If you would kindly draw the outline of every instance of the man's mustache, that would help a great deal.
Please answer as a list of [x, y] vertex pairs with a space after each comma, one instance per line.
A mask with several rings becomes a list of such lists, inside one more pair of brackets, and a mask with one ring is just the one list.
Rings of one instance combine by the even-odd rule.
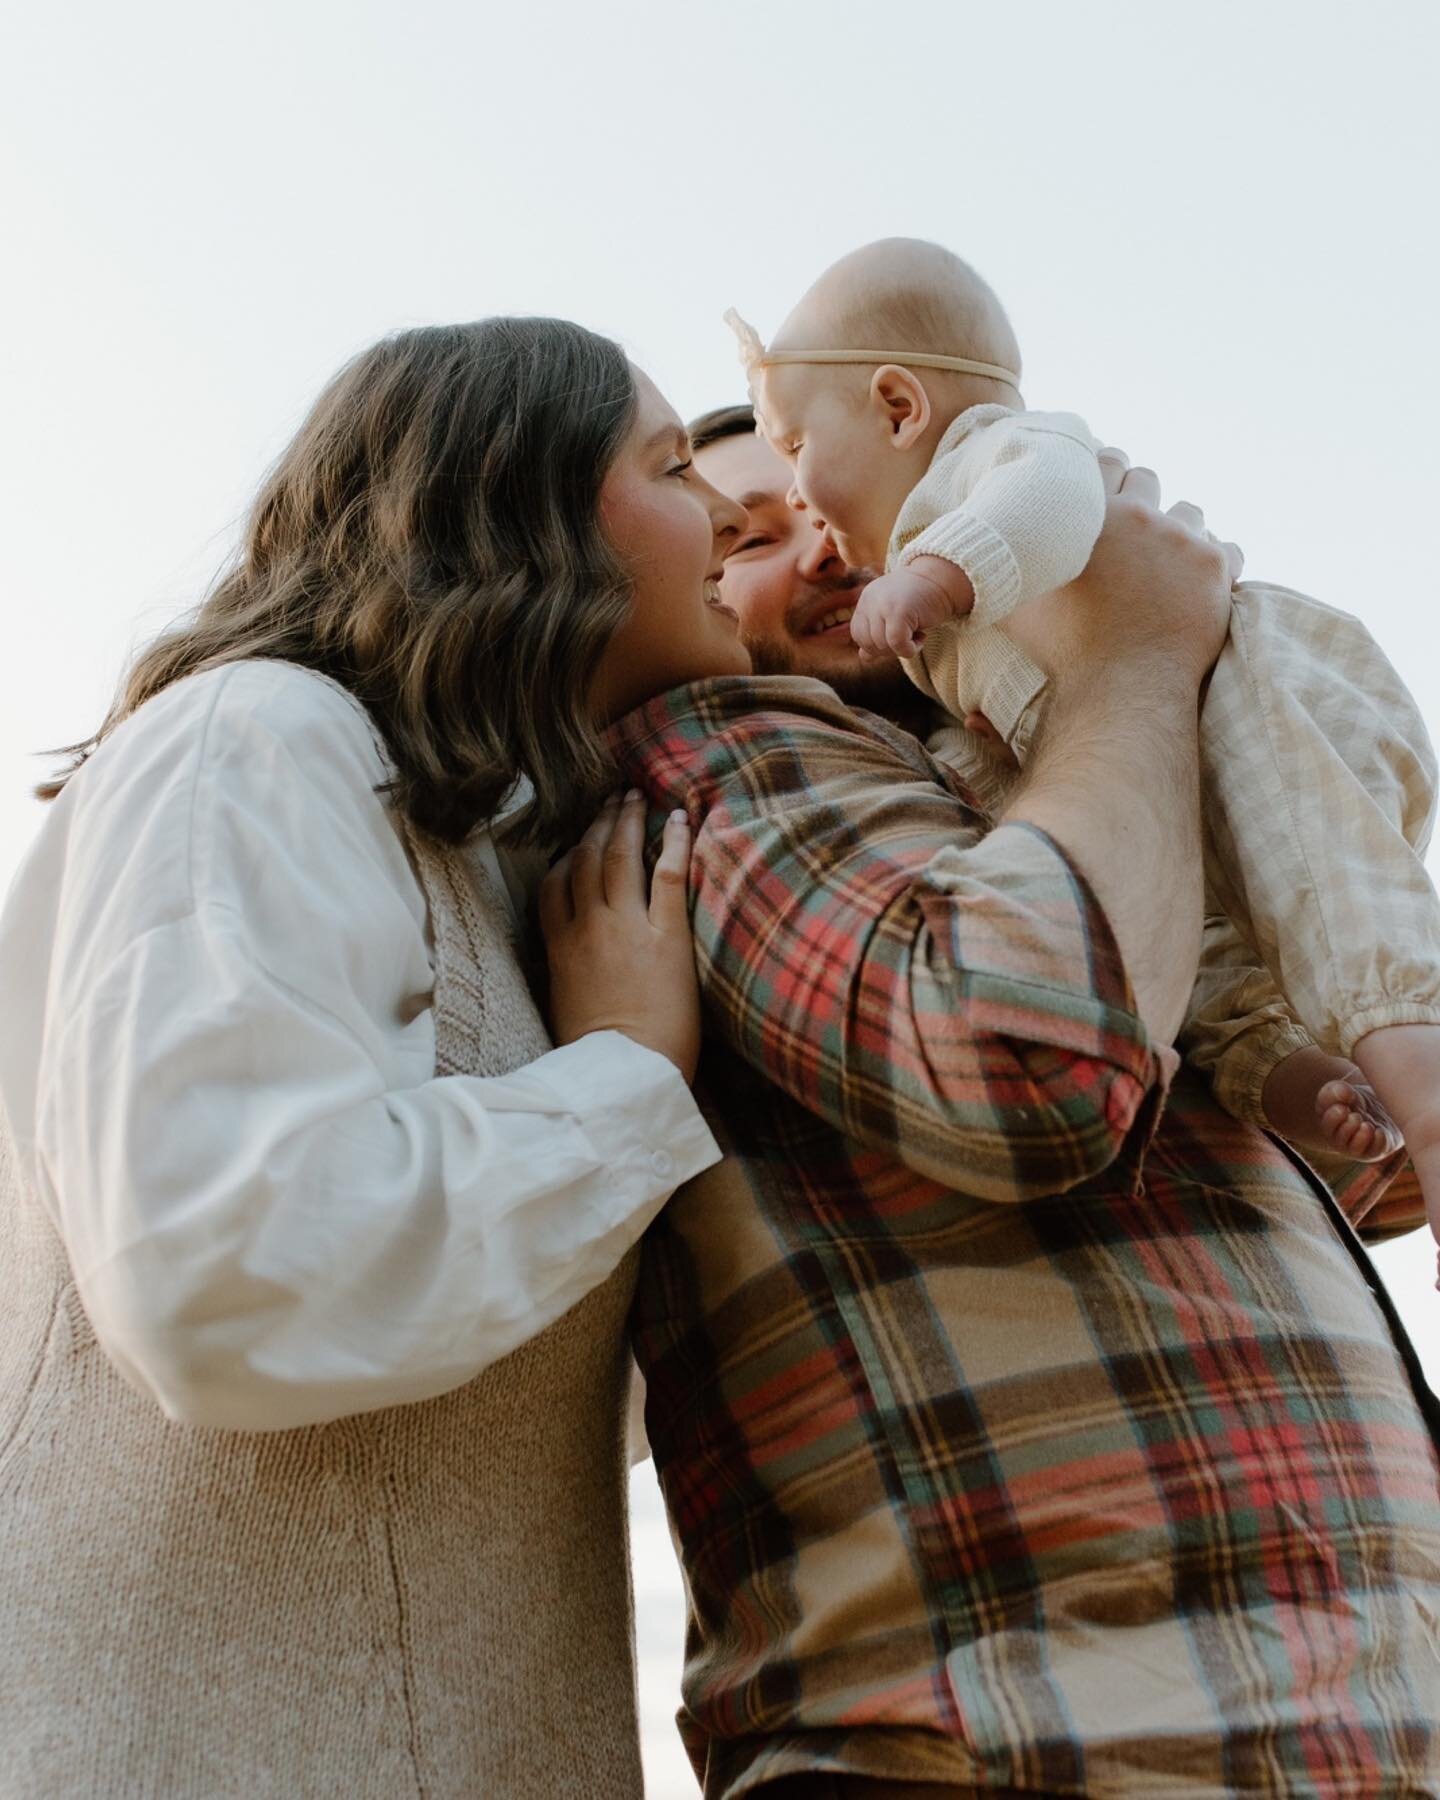
[[[816, 616], [818, 602], [856, 593], [874, 578], [874, 571], [851, 569], [842, 575], [829, 577], [823, 581], [813, 584], [803, 600], [790, 608], [786, 616], [786, 629], [793, 636], [800, 636], [807, 621]], [[818, 606], [819, 611], [827, 610]]]

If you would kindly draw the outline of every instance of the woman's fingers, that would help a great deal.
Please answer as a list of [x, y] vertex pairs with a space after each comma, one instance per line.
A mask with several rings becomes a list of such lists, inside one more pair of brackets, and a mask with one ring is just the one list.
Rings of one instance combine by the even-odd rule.
[[569, 854], [572, 860], [571, 879], [572, 902], [576, 911], [605, 904], [603, 860], [610, 843], [620, 812], [620, 796], [612, 793], [605, 801], [596, 817]]
[[661, 852], [652, 874], [649, 908], [649, 917], [653, 926], [662, 931], [675, 930], [689, 931], [688, 896], [688, 873], [691, 839], [686, 813], [677, 810], [670, 814], [665, 824]]
[[602, 855], [603, 890], [606, 903], [613, 907], [633, 904], [643, 910], [647, 901], [643, 861], [645, 807], [639, 790], [630, 789], [619, 807], [611, 835]]

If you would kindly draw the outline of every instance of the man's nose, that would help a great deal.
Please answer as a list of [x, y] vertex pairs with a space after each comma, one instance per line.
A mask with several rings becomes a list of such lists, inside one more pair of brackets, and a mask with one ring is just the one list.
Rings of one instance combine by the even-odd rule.
[[816, 520], [816, 535], [802, 545], [799, 568], [802, 575], [809, 579], [816, 579], [843, 568], [844, 564], [833, 538], [823, 521]]

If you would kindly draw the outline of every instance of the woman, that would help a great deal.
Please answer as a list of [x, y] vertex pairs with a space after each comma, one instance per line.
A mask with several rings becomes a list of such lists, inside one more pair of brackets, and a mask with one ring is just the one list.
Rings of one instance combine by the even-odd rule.
[[555, 842], [613, 779], [597, 733], [639, 699], [690, 678], [748, 668], [732, 618], [714, 604], [720, 540], [744, 515], [694, 475], [676, 416], [612, 343], [558, 320], [499, 320], [401, 334], [360, 355], [325, 392], [260, 494], [238, 562], [193, 618], [140, 656], [109, 719], [77, 755], [0, 922], [0, 1091], [9, 1125], [0, 1246], [9, 1292], [0, 1325], [1, 1792], [5, 1794], [634, 1796], [640, 1791], [623, 1507], [621, 1335], [637, 1238], [673, 1188], [718, 1154], [688, 1092], [699, 1026], [684, 900], [685, 830], [672, 819], [648, 902], [640, 859], [641, 809], [612, 801], [541, 893], [551, 964], [552, 1047], [521, 975], [522, 845]]

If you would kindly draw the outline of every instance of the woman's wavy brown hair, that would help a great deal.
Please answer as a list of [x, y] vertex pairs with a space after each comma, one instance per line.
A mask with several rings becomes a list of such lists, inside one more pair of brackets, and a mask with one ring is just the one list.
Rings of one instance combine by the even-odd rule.
[[190, 674], [245, 658], [283, 660], [322, 672], [345, 686], [371, 711], [396, 768], [390, 791], [401, 810], [423, 829], [454, 843], [493, 817], [524, 775], [535, 791], [512, 829], [533, 841], [571, 831], [613, 776], [587, 701], [597, 659], [629, 607], [630, 583], [596, 523], [599, 487], [634, 418], [636, 399], [631, 367], [617, 344], [565, 320], [503, 317], [399, 332], [358, 355], [328, 386], [259, 492], [238, 557], [194, 614], [145, 649], [130, 668], [111, 711], [93, 738], [67, 748], [70, 767], [36, 792], [50, 799], [121, 721], [166, 686]]

